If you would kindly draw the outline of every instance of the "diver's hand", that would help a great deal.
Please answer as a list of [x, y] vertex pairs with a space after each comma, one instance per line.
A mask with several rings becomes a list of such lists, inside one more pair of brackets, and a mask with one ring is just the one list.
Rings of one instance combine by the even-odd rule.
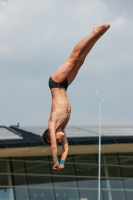
[[57, 165], [53, 165], [53, 168], [51, 169], [59, 171], [60, 170], [64, 168], [65, 167], [64, 164], [61, 164]]
[[65, 167], [64, 164], [59, 164], [58, 167], [59, 169], [63, 169]]
[[51, 169], [59, 171], [60, 169], [58, 166], [60, 165], [53, 165], [53, 168]]

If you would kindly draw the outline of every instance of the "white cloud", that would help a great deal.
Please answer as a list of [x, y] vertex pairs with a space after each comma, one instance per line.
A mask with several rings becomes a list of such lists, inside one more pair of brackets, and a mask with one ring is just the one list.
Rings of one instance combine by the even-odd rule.
[[[42, 55], [41, 51], [45, 51], [45, 47], [50, 52], [51, 47], [55, 42], [55, 37], [57, 41], [58, 41], [64, 38], [70, 38], [77, 32], [78, 34], [86, 30], [87, 32], [96, 23], [100, 22], [102, 20], [106, 7], [100, 0], [88, 1], [75, 1], [71, 4], [69, 0], [64, 7], [64, 2], [60, 1], [46, 1], [40, 0], [39, 2], [36, 0], [28, 0], [18, 1], [10, 0], [8, 1], [0, 2], [2, 9], [0, 12], [0, 25], [1, 29], [0, 38], [0, 55], [5, 57], [12, 58], [13, 57], [17, 59], [19, 58], [24, 59], [30, 57], [39, 53]], [[93, 10], [97, 9], [97, 12], [93, 12]], [[97, 18], [98, 15], [101, 18]]]
[[113, 27], [113, 24], [115, 26], [119, 26], [124, 25], [127, 21], [127, 19], [123, 17], [120, 17], [116, 19], [111, 23]]

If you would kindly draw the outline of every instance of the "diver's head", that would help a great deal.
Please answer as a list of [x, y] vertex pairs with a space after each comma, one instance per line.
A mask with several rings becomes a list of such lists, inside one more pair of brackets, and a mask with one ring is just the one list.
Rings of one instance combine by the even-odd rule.
[[52, 144], [50, 142], [50, 136], [49, 129], [46, 129], [42, 136], [43, 139], [45, 143], [47, 143], [48, 145]]

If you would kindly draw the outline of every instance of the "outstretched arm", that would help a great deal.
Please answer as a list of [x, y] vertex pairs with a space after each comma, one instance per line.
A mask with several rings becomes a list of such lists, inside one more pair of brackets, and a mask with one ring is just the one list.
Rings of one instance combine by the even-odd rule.
[[[67, 157], [69, 148], [68, 143], [66, 136], [66, 134], [63, 138], [62, 143], [62, 153], [61, 160], [65, 161]], [[64, 168], [64, 164], [59, 164], [59, 168], [62, 169]]]
[[54, 121], [50, 120], [49, 119], [48, 127], [49, 125], [50, 139], [51, 146], [50, 146], [53, 159], [54, 163], [53, 169], [54, 167], [55, 166], [59, 165], [57, 153], [57, 147], [55, 133], [55, 125]]

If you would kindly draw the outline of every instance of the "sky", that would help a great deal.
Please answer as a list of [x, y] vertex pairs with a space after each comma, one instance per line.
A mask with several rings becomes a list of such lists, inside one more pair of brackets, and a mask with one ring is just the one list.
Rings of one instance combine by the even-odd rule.
[[67, 94], [72, 107], [72, 113], [68, 125], [97, 125], [99, 122], [99, 109], [100, 103], [97, 102], [95, 93], [98, 88], [98, 95], [100, 95], [100, 90], [104, 91], [105, 100], [101, 103], [102, 111], [101, 109], [102, 125], [133, 125], [133, 54], [133, 0], [119, 0], [115, 1], [105, 0], [69, 0], [65, 1], [59, 0], [51, 0], [47, 1], [41, 0], [0, 0], [0, 125], [5, 125], [7, 126], [20, 124], [22, 126], [46, 126], [50, 115], [51, 101], [51, 94], [48, 85], [48, 80], [50, 76], [69, 56], [74, 47], [79, 41], [90, 33], [94, 26], [103, 24], [109, 22], [111, 25], [110, 29], [100, 39], [95, 45], [87, 57], [76, 78], [72, 84], [68, 88]]

